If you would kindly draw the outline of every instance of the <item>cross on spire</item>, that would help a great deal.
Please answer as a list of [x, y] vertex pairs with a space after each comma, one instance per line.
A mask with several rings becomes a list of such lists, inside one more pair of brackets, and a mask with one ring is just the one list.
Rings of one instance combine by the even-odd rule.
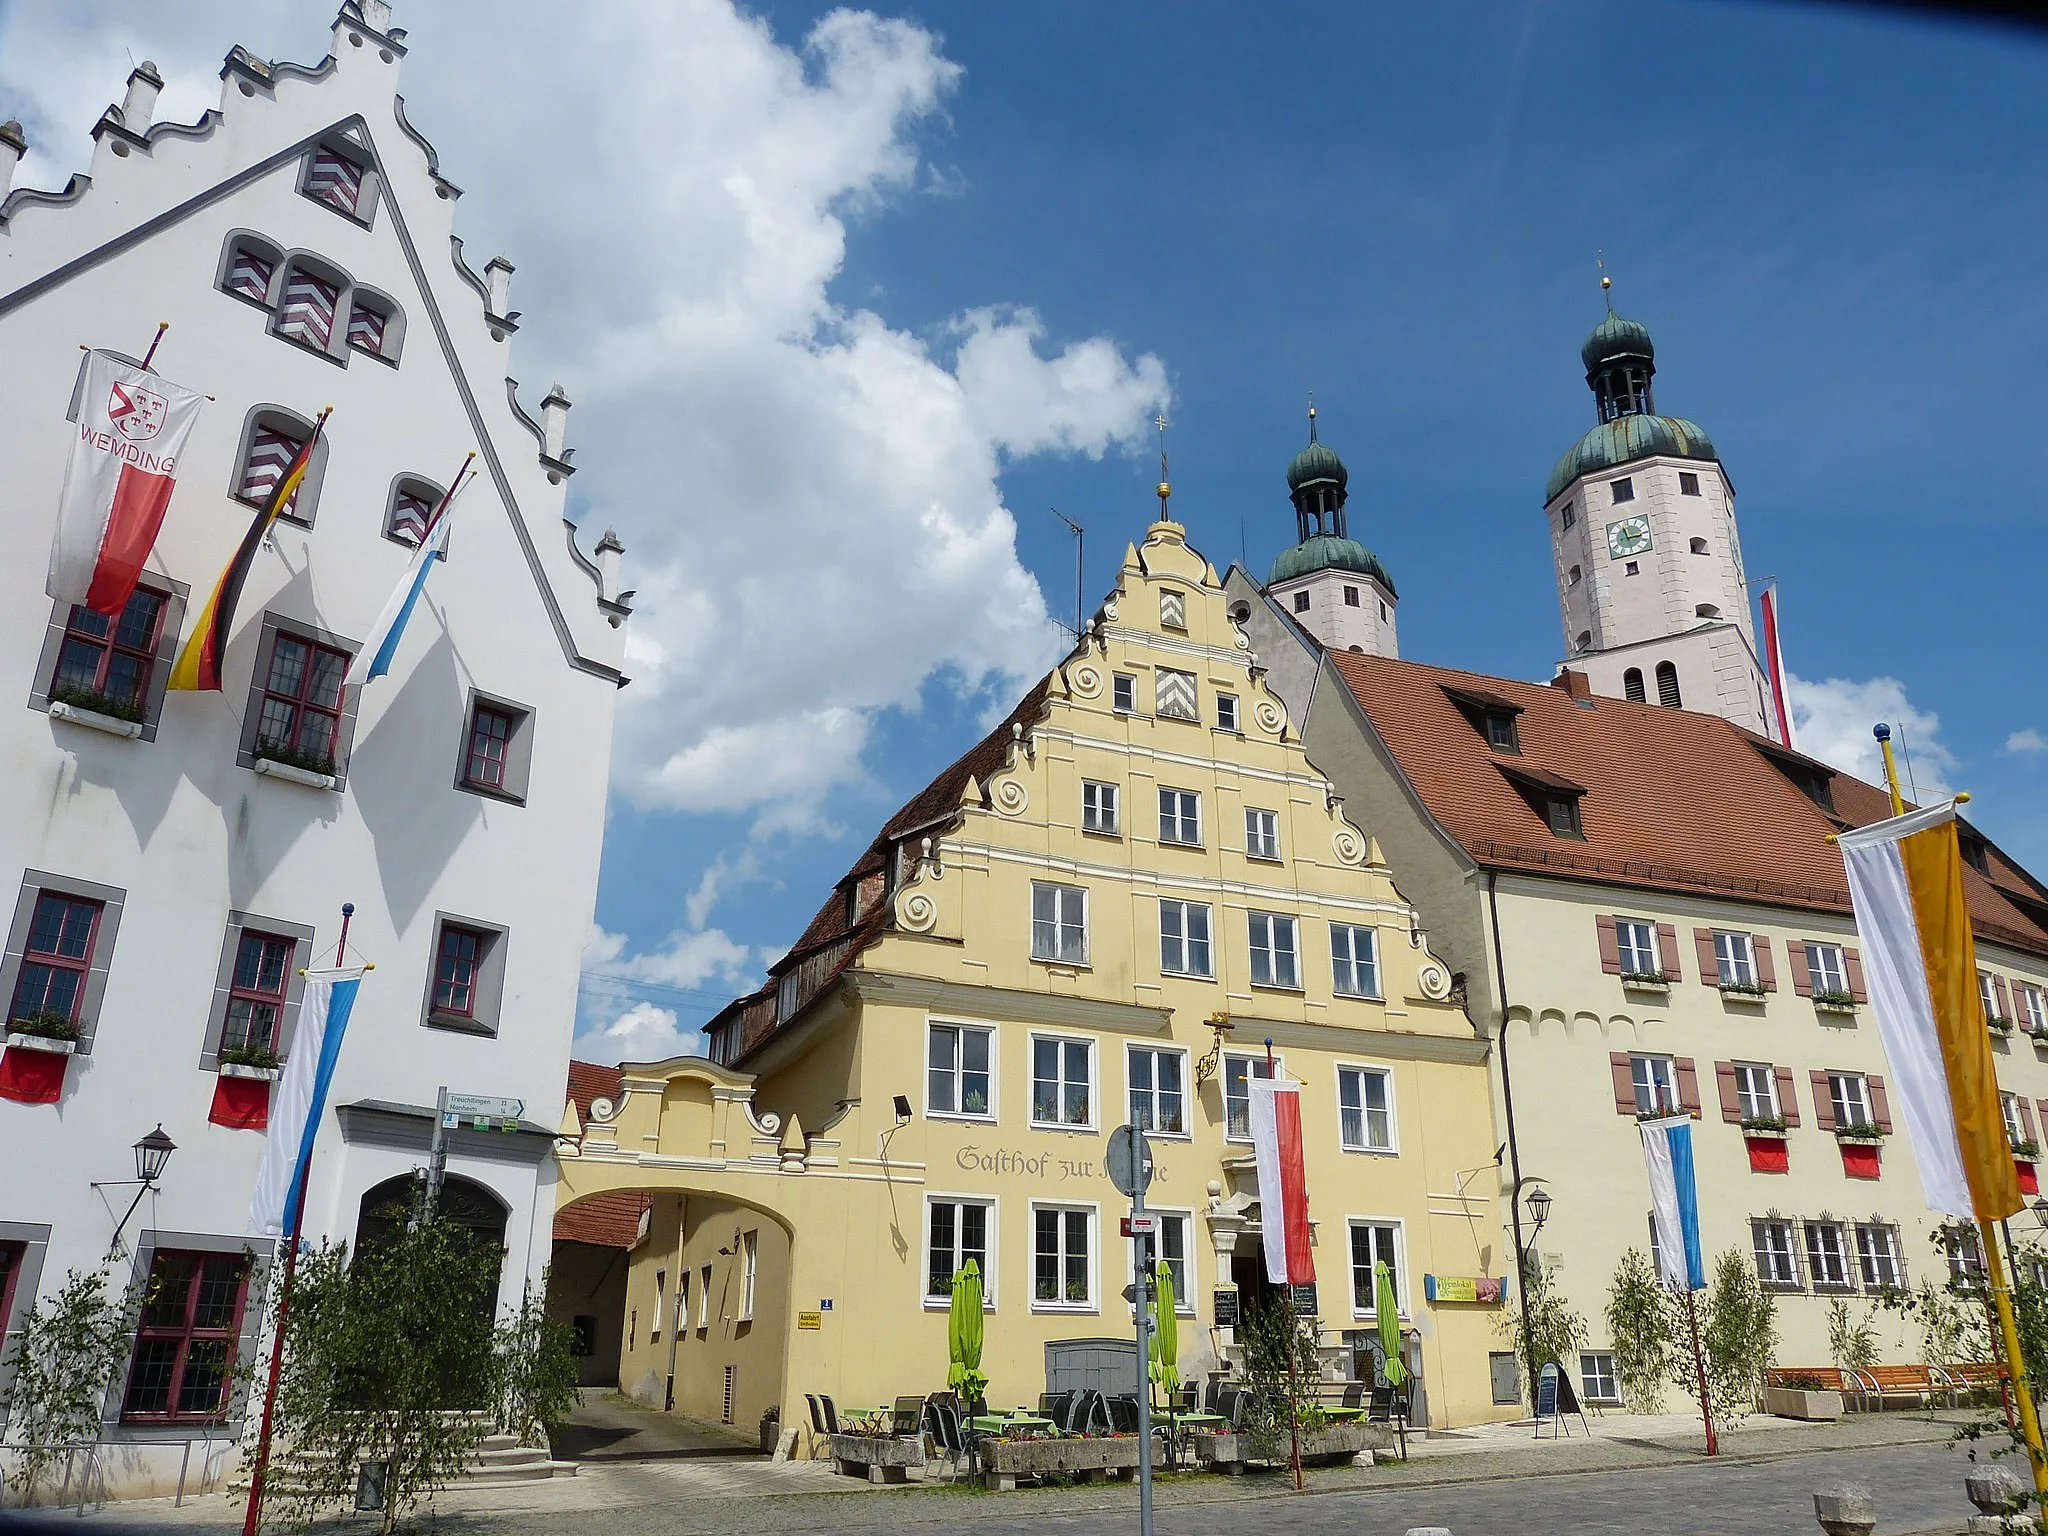
[[1596, 253], [1596, 266], [1600, 272], [1599, 283], [1606, 301], [1608, 312], [1613, 314], [1613, 306], [1611, 297], [1612, 279], [1605, 266], [1604, 257], [1604, 249], [1598, 249]]
[[1170, 423], [1162, 412], [1155, 417], [1154, 424], [1159, 434], [1160, 444], [1161, 469], [1157, 492], [1161, 504], [1160, 521], [1170, 521], [1168, 506], [1171, 490], [1165, 441], [1165, 434]]

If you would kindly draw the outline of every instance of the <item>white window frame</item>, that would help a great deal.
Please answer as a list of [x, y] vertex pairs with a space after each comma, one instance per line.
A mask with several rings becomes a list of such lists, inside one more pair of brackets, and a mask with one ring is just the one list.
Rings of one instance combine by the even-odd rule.
[[[1273, 990], [1301, 991], [1300, 921], [1294, 916], [1252, 910], [1247, 915], [1251, 986]], [[1288, 974], [1284, 980], [1280, 975], [1276, 963], [1283, 957], [1287, 960]], [[1287, 944], [1284, 948], [1279, 944], [1281, 925], [1285, 925]], [[1267, 979], [1261, 980], [1259, 974], [1263, 955]], [[1265, 944], [1260, 943], [1262, 925], [1265, 933]]]
[[1758, 984], [1753, 939], [1750, 934], [1715, 929], [1714, 940], [1719, 986], [1739, 985], [1752, 986]]
[[1238, 707], [1239, 703], [1238, 697], [1233, 694], [1219, 692], [1216, 696], [1217, 720], [1217, 729], [1234, 734], [1241, 733]]
[[1126, 714], [1136, 713], [1137, 707], [1135, 695], [1136, 679], [1134, 674], [1112, 673], [1112, 708], [1114, 712]]
[[1358, 1303], [1358, 1288], [1353, 1233], [1358, 1227], [1391, 1228], [1393, 1232], [1394, 1260], [1390, 1265], [1397, 1301], [1397, 1316], [1405, 1321], [1411, 1318], [1412, 1302], [1406, 1271], [1407, 1250], [1404, 1219], [1399, 1217], [1350, 1213], [1344, 1218], [1346, 1281], [1350, 1289], [1350, 1308], [1353, 1319], [1360, 1321], [1377, 1321], [1376, 1306], [1361, 1308]]
[[[1031, 884], [1031, 958], [1037, 962], [1074, 967], [1086, 967], [1089, 963], [1090, 936], [1089, 931], [1089, 888], [1058, 882], [1033, 880]], [[1080, 955], [1078, 959], [1055, 953], [1041, 953], [1039, 939], [1038, 897], [1041, 891], [1056, 892], [1053, 924], [1056, 948], [1063, 931], [1070, 925], [1066, 911], [1068, 897], [1078, 895], [1080, 907]]]
[[[1248, 1112], [1249, 1082], [1254, 1078], [1274, 1075], [1263, 1070], [1267, 1062], [1263, 1054], [1241, 1052], [1224, 1054], [1219, 1074], [1223, 1087], [1225, 1138], [1228, 1142], [1248, 1145], [1251, 1141]], [[1235, 1097], [1231, 1091], [1232, 1067], [1236, 1063], [1245, 1067], [1243, 1078], [1247, 1091]], [[1232, 1103], [1234, 1097], [1244, 1106], [1246, 1129], [1240, 1134], [1233, 1129]], [[1276, 1055], [1274, 1059], [1274, 1072], [1284, 1071], [1284, 1058]]]
[[[1734, 1063], [1739, 1103], [1743, 1119], [1778, 1119], [1783, 1115], [1778, 1103], [1775, 1070], [1771, 1065], [1739, 1062]], [[1760, 1094], [1756, 1088], [1758, 1082], [1763, 1086]]]
[[1655, 925], [1644, 920], [1616, 917], [1615, 924], [1619, 962], [1623, 975], [1661, 974], [1662, 970]]
[[1245, 823], [1245, 851], [1248, 858], [1278, 862], [1281, 858], [1277, 811], [1247, 805], [1244, 809]]
[[[1203, 846], [1201, 795], [1196, 791], [1160, 786], [1158, 790], [1159, 820], [1158, 841], [1163, 844], [1199, 848]], [[1191, 822], [1193, 835], [1185, 835]]]
[[1828, 1073], [1831, 1105], [1837, 1127], [1859, 1124], [1875, 1124], [1866, 1074], [1858, 1072], [1832, 1072]]
[[[1076, 1314], [1091, 1314], [1100, 1312], [1101, 1219], [1099, 1202], [1032, 1200], [1029, 1204], [1028, 1243], [1031, 1311]], [[1088, 1297], [1083, 1301], [1040, 1298], [1038, 1294], [1038, 1229], [1040, 1212], [1055, 1211], [1062, 1214], [1059, 1230], [1059, 1251], [1061, 1290], [1065, 1289], [1069, 1255], [1067, 1251], [1068, 1224], [1064, 1218], [1069, 1213], [1082, 1213], [1086, 1216], [1087, 1268]]]
[[[1379, 1156], [1397, 1156], [1399, 1152], [1398, 1120], [1393, 1070], [1386, 1066], [1352, 1062], [1337, 1062], [1334, 1067], [1335, 1075], [1340, 1147], [1347, 1152]], [[1366, 1099], [1364, 1080], [1374, 1076], [1383, 1083], [1385, 1144], [1375, 1144], [1371, 1137], [1373, 1110]], [[1347, 1078], [1357, 1079], [1359, 1090], [1357, 1110], [1362, 1139], [1353, 1142], [1347, 1131], [1347, 1120], [1350, 1110], [1345, 1094]]]
[[[1637, 1116], [1644, 1116], [1655, 1113], [1676, 1115], [1682, 1112], [1674, 1057], [1649, 1053], [1631, 1053], [1631, 1076], [1635, 1091]], [[1652, 1101], [1646, 1106], [1645, 1099]]]
[[1121, 830], [1119, 785], [1110, 782], [1083, 779], [1082, 784], [1082, 831], [1107, 836], [1120, 836]]
[[753, 1321], [759, 1278], [759, 1229], [744, 1233], [741, 1244], [742, 1274], [741, 1310], [735, 1321], [748, 1322]]
[[[1585, 1402], [1603, 1405], [1619, 1404], [1621, 1400], [1614, 1365], [1614, 1356], [1612, 1350], [1581, 1350], [1580, 1355], [1582, 1395]], [[1588, 1361], [1605, 1362], [1597, 1371], [1588, 1369]]]
[[2042, 988], [2032, 983], [2019, 982], [2014, 984], [2019, 1000], [2020, 1023], [2028, 1030], [2036, 1033], [2048, 1029], [2048, 996], [2044, 996]]
[[[1029, 1123], [1032, 1128], [1071, 1131], [1094, 1131], [1099, 1118], [1099, 1071], [1097, 1042], [1090, 1036], [1034, 1031], [1029, 1035]], [[1059, 1113], [1064, 1116], [1068, 1091], [1071, 1085], [1066, 1075], [1068, 1059], [1067, 1047], [1078, 1044], [1085, 1047], [1087, 1064], [1085, 1085], [1088, 1113], [1086, 1121], [1046, 1120], [1039, 1118], [1037, 1092], [1039, 1080], [1037, 1070], [1038, 1047], [1042, 1042], [1059, 1044], [1059, 1076], [1057, 1080], [1059, 1096]]]
[[[1191, 1101], [1193, 1097], [1187, 1051], [1179, 1047], [1132, 1043], [1127, 1043], [1125, 1055], [1125, 1104], [1130, 1123], [1142, 1124], [1148, 1139], [1192, 1140]], [[1178, 1090], [1180, 1129], [1176, 1131], [1159, 1129], [1159, 1096], [1157, 1059], [1175, 1057], [1180, 1065]], [[1138, 1087], [1133, 1058], [1141, 1053], [1153, 1058], [1152, 1087], [1142, 1090]], [[1147, 1114], [1141, 1118], [1134, 1100], [1141, 1091], [1148, 1095]]]
[[1811, 990], [1815, 993], [1834, 993], [1849, 994], [1850, 990], [1843, 946], [1826, 941], [1807, 941], [1805, 948]]
[[1858, 1269], [1865, 1291], [1904, 1289], [1905, 1271], [1898, 1228], [1889, 1222], [1858, 1222], [1855, 1229]]
[[2009, 1092], [2001, 1092], [1999, 1096], [2003, 1124], [2010, 1144], [2016, 1147], [2025, 1137], [2024, 1124], [2019, 1114], [2019, 1096]]
[[689, 1331], [690, 1319], [690, 1298], [692, 1271], [687, 1265], [679, 1271], [678, 1280], [674, 1295], [672, 1326], [677, 1338]]
[[[1802, 1223], [1807, 1272], [1814, 1292], [1847, 1292], [1855, 1289], [1850, 1259], [1850, 1250], [1843, 1224], [1839, 1222], [1810, 1220]], [[1831, 1249], [1826, 1240], [1831, 1237], [1833, 1241]]]
[[[1161, 898], [1158, 903], [1160, 943], [1160, 967], [1163, 975], [1211, 980], [1215, 978], [1213, 910], [1205, 903], [1180, 900], [1176, 898]], [[1201, 937], [1196, 940], [1191, 931], [1193, 914], [1200, 914]], [[1180, 965], [1171, 964], [1171, 946], [1178, 946]], [[1204, 964], [1197, 969], [1194, 948], [1199, 943]], [[1180, 931], [1169, 934], [1169, 911]]]
[[1977, 973], [1981, 1006], [1984, 1017], [1988, 1020], [1999, 1016], [1993, 973], [1980, 969]]
[[[991, 1025], [947, 1018], [927, 1018], [925, 1065], [925, 1112], [928, 1118], [989, 1122], [997, 1121], [999, 1112], [998, 1087], [999, 1052], [995, 1028]], [[970, 1033], [987, 1036], [986, 1111], [978, 1113], [965, 1109], [965, 1040]], [[952, 1061], [949, 1069], [952, 1082], [954, 1109], [945, 1109], [935, 1106], [932, 1092], [934, 1068], [931, 1055], [933, 1039], [942, 1030], [953, 1035]]]
[[666, 1312], [668, 1308], [667, 1268], [656, 1268], [653, 1279], [654, 1303], [651, 1309], [653, 1322], [649, 1337], [649, 1343], [659, 1342], [662, 1337]]
[[[1805, 1289], [1800, 1267], [1799, 1245], [1794, 1241], [1791, 1221], [1780, 1218], [1751, 1218], [1752, 1255], [1761, 1285], [1771, 1289], [1788, 1291]], [[1775, 1273], [1781, 1263], [1788, 1274]]]
[[700, 1289], [696, 1329], [701, 1333], [708, 1329], [713, 1270], [713, 1266], [707, 1262], [700, 1267]]
[[[1370, 926], [1333, 922], [1329, 926], [1332, 957], [1332, 990], [1338, 996], [1378, 1000], [1383, 997], [1380, 980], [1377, 929]], [[1358, 952], [1360, 935], [1364, 937], [1365, 953], [1362, 963]], [[1369, 987], [1360, 982], [1361, 969], [1370, 976]], [[1347, 967], [1350, 973], [1348, 986], [1345, 981]]]
[[[1178, 1265], [1174, 1311], [1180, 1317], [1196, 1316], [1195, 1225], [1193, 1211], [1185, 1208], [1147, 1206], [1147, 1212], [1161, 1217], [1162, 1230], [1168, 1223], [1176, 1226], [1180, 1233], [1183, 1254], [1177, 1261], [1155, 1250], [1155, 1263], [1162, 1258]], [[1124, 1274], [1135, 1277], [1136, 1271], [1137, 1238], [1124, 1238], [1123, 1256]], [[1135, 1318], [1134, 1308], [1129, 1315]]]
[[[985, 1313], [997, 1311], [997, 1291], [999, 1224], [999, 1203], [997, 1197], [983, 1193], [927, 1191], [924, 1203], [923, 1234], [920, 1252], [921, 1266], [917, 1279], [925, 1310], [950, 1310], [951, 1295], [921, 1294], [928, 1283], [932, 1250], [932, 1211], [935, 1204], [980, 1207], [984, 1212], [985, 1261], [981, 1266], [984, 1292], [983, 1305]], [[964, 1261], [958, 1214], [956, 1209], [952, 1261], [955, 1273]]]

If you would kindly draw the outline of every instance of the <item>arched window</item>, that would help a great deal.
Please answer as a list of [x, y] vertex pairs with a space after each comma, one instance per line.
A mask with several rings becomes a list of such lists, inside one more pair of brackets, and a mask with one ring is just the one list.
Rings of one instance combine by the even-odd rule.
[[1711, 552], [1708, 540], [1702, 537], [1695, 537], [1690, 540], [1690, 552], [1695, 555], [1707, 555]]
[[1623, 674], [1624, 695], [1628, 700], [1636, 702], [1646, 702], [1647, 698], [1644, 676], [1640, 668], [1630, 667]]
[[433, 513], [443, 499], [444, 491], [430, 482], [415, 476], [401, 475], [392, 482], [383, 531], [386, 537], [415, 548], [425, 533]]
[[[291, 462], [312, 433], [312, 421], [274, 404], [253, 407], [245, 419], [230, 494], [255, 508], [264, 505]], [[314, 447], [305, 475], [281, 515], [305, 526], [311, 527], [327, 460], [328, 442], [324, 435]]]
[[1666, 707], [1678, 708], [1683, 707], [1677, 672], [1674, 664], [1668, 660], [1657, 663], [1655, 672], [1660, 704]]
[[352, 284], [346, 274], [316, 258], [296, 253], [288, 259], [280, 284], [273, 333], [330, 357], [336, 353], [336, 322], [342, 299]]
[[274, 279], [283, 260], [283, 253], [275, 244], [249, 231], [231, 231], [224, 243], [216, 283], [221, 290], [266, 309], [271, 308]]
[[[436, 1214], [464, 1230], [473, 1241], [496, 1253], [501, 1271], [510, 1208], [485, 1185], [452, 1173], [445, 1175], [436, 1204]], [[360, 1200], [355, 1246], [360, 1249], [388, 1241], [405, 1226], [413, 1211], [418, 1185], [413, 1174], [402, 1174], [372, 1187]], [[495, 1313], [499, 1274], [494, 1271], [476, 1299], [487, 1316]]]
[[349, 295], [349, 317], [346, 337], [349, 348], [394, 364], [398, 361], [405, 328], [403, 316], [395, 302], [379, 291], [357, 286]]
[[1720, 618], [1720, 610], [1716, 605], [1708, 603], [1696, 604], [1696, 617], [1705, 620], [1713, 620]]
[[1575, 649], [1580, 652], [1588, 651], [1591, 647], [1592, 636], [1590, 631], [1582, 631], [1577, 637]]

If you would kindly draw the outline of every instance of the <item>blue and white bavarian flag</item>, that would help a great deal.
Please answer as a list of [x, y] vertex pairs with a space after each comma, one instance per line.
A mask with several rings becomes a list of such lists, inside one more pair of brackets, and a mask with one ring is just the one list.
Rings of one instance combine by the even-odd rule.
[[389, 673], [407, 623], [420, 599], [427, 577], [439, 555], [445, 550], [453, 499], [475, 476], [458, 480], [437, 508], [404, 573], [349, 666], [344, 683], [360, 685]]
[[365, 966], [308, 972], [296, 1031], [285, 1066], [275, 1088], [264, 1151], [251, 1206], [248, 1231], [261, 1235], [278, 1237], [287, 1231], [305, 1179], [344, 1036]]
[[1693, 1161], [1692, 1122], [1688, 1115], [1641, 1122], [1639, 1126], [1648, 1173], [1660, 1274], [1666, 1287], [1674, 1291], [1698, 1291], [1706, 1286], [1699, 1231], [1697, 1192]]

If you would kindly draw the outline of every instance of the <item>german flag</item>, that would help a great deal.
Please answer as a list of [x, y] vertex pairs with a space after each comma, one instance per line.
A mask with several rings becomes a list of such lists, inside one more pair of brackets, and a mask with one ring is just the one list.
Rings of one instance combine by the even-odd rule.
[[263, 537], [288, 503], [301, 483], [332, 407], [322, 410], [308, 438], [276, 484], [213, 589], [179, 655], [167, 685], [172, 690], [218, 691], [222, 688], [221, 667], [240, 594]]

